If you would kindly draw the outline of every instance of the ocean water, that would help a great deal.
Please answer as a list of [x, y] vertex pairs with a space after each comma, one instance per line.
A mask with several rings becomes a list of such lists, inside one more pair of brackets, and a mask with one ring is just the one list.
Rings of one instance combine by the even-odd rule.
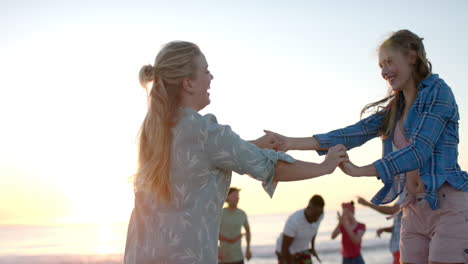
[[[28, 264], [32, 263], [43, 264], [75, 264], [79, 263], [106, 264], [122, 263], [122, 254], [124, 250], [127, 227], [127, 223], [114, 223], [112, 224], [72, 224], [41, 226], [9, 225], [0, 227], [0, 264]], [[276, 263], [276, 258], [274, 254], [276, 240], [282, 229], [289, 214], [276, 214], [272, 215], [250, 215], [249, 220], [252, 234], [251, 249], [253, 257], [248, 263], [257, 264]], [[377, 238], [375, 233], [377, 228], [392, 225], [392, 220], [386, 220], [384, 216], [368, 209], [359, 209], [356, 214], [356, 218], [361, 222], [365, 223], [367, 228], [362, 245], [362, 253], [366, 263], [386, 264], [393, 262], [389, 247], [390, 234], [384, 234], [381, 238]], [[324, 264], [341, 263], [340, 246], [340, 238], [331, 241], [330, 236], [337, 222], [335, 211], [326, 212], [316, 239], [316, 249]]]

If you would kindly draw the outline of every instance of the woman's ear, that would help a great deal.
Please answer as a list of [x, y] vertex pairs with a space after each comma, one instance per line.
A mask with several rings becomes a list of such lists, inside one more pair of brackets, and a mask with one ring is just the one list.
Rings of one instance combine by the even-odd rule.
[[193, 89], [191, 81], [189, 78], [184, 78], [182, 82], [182, 86], [183, 90], [184, 90], [189, 93], [193, 93]]
[[409, 64], [411, 65], [415, 65], [417, 60], [417, 56], [416, 51], [412, 50], [409, 51], [411, 52], [409, 52], [407, 57], [408, 59]]

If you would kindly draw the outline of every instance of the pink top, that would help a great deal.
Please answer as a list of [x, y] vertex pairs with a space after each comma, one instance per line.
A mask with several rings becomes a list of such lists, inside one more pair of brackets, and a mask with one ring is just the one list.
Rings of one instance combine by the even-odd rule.
[[406, 138], [405, 134], [401, 125], [400, 126], [400, 122], [397, 122], [394, 133], [393, 138], [393, 142], [397, 149], [401, 149], [411, 144], [411, 141]]

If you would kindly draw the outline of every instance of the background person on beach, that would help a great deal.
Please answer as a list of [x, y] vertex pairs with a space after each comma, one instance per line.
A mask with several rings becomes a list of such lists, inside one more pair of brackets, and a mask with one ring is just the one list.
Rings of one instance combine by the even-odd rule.
[[240, 190], [234, 187], [230, 187], [226, 199], [228, 206], [222, 209], [221, 216], [221, 220], [219, 236], [220, 244], [219, 251], [220, 249], [222, 258], [219, 263], [224, 264], [244, 264], [244, 258], [241, 247], [241, 240], [242, 236], [241, 232], [241, 228], [244, 227], [245, 231], [246, 244], [245, 257], [248, 261], [252, 256], [250, 249], [251, 234], [246, 212], [238, 208], [239, 196], [239, 192]]
[[354, 215], [355, 211], [354, 203], [352, 200], [351, 202], [342, 204], [343, 211], [341, 215], [337, 211], [338, 219], [338, 223], [331, 235], [331, 238], [334, 239], [340, 234], [342, 235], [342, 241], [341, 253], [343, 257], [343, 264], [363, 264], [365, 263], [362, 257], [361, 252], [361, 246], [362, 238], [365, 232], [366, 228], [365, 224], [360, 223], [356, 220]]
[[[242, 174], [247, 174], [263, 183], [263, 187], [269, 195], [273, 195], [277, 182], [302, 180], [332, 173], [338, 164], [347, 160], [346, 152], [343, 146], [333, 147], [322, 164], [297, 161], [285, 153], [259, 147], [274, 147], [266, 137], [259, 138], [251, 143], [243, 140], [227, 126], [218, 124], [215, 116], [211, 114], [203, 116], [197, 113], [210, 103], [209, 92], [212, 77], [205, 57], [196, 44], [176, 40], [167, 44], [160, 50], [153, 65], [143, 66], [140, 71], [140, 83], [149, 90], [148, 95], [148, 110], [140, 131], [139, 142], [138, 170], [134, 178], [135, 202], [128, 229], [124, 260], [125, 264], [146, 263], [216, 263], [221, 210], [230, 184], [232, 171]], [[148, 89], [148, 83], [152, 83], [152, 87]]]
[[450, 87], [436, 74], [432, 74], [432, 67], [427, 58], [422, 38], [408, 30], [401, 30], [394, 33], [379, 46], [379, 64], [382, 76], [388, 83], [391, 88], [386, 98], [366, 106], [363, 111], [376, 107], [375, 113], [353, 125], [309, 138], [288, 138], [270, 132], [270, 135], [281, 141], [280, 150], [299, 149], [324, 150], [328, 147], [338, 144], [343, 144], [349, 149], [360, 146], [369, 140], [378, 136], [383, 137], [383, 157], [370, 165], [359, 167], [349, 162], [344, 163], [341, 169], [350, 176], [367, 176], [376, 177], [383, 182], [384, 186], [371, 201], [376, 205], [391, 203], [406, 187], [407, 195], [401, 206], [403, 211], [400, 244], [402, 263], [465, 263], [468, 258], [468, 172], [462, 171], [458, 163], [459, 116], [457, 103]]
[[397, 201], [392, 205], [388, 206], [380, 205], [375, 205], [371, 203], [362, 197], [358, 197], [358, 203], [367, 207], [369, 207], [383, 214], [392, 215], [393, 221], [393, 225], [389, 227], [379, 228], [376, 232], [379, 238], [383, 232], [387, 232], [391, 233], [390, 244], [390, 249], [392, 253], [393, 257], [393, 264], [400, 264], [400, 246], [399, 248], [400, 240], [400, 234], [401, 220], [402, 214], [400, 211], [400, 205], [405, 195], [404, 191], [399, 197]]
[[315, 239], [321, 222], [324, 216], [324, 199], [319, 195], [315, 195], [310, 199], [306, 208], [297, 211], [289, 216], [282, 232], [277, 240], [276, 247], [276, 256], [277, 254], [279, 264], [303, 264], [312, 263], [311, 255], [315, 256], [320, 261], [315, 249]]

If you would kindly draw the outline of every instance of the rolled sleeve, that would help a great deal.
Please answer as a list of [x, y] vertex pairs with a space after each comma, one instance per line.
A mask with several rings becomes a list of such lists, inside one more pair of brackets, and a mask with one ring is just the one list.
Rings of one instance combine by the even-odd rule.
[[378, 176], [377, 177], [381, 179], [383, 183], [389, 183], [389, 179], [390, 180], [393, 178], [388, 176], [391, 175], [393, 175], [388, 168], [388, 166], [384, 163], [382, 159], [375, 161], [373, 164], [377, 171]]
[[[331, 143], [331, 142], [330, 138], [328, 134], [316, 134], [318, 135], [314, 135], [314, 136], [318, 141], [320, 145], [320, 148], [327, 149], [333, 146]], [[319, 155], [323, 155], [327, 154], [328, 150], [317, 150], [317, 152]]]
[[279, 152], [269, 149], [259, 149], [256, 145], [241, 139], [228, 125], [220, 125], [211, 118], [208, 125], [207, 152], [211, 161], [213, 166], [223, 170], [234, 171], [239, 174], [247, 174], [253, 178], [262, 181], [262, 186], [271, 198], [278, 183], [274, 181], [275, 173], [275, 165], [279, 160], [290, 163], [294, 163], [295, 159], [283, 152]]

